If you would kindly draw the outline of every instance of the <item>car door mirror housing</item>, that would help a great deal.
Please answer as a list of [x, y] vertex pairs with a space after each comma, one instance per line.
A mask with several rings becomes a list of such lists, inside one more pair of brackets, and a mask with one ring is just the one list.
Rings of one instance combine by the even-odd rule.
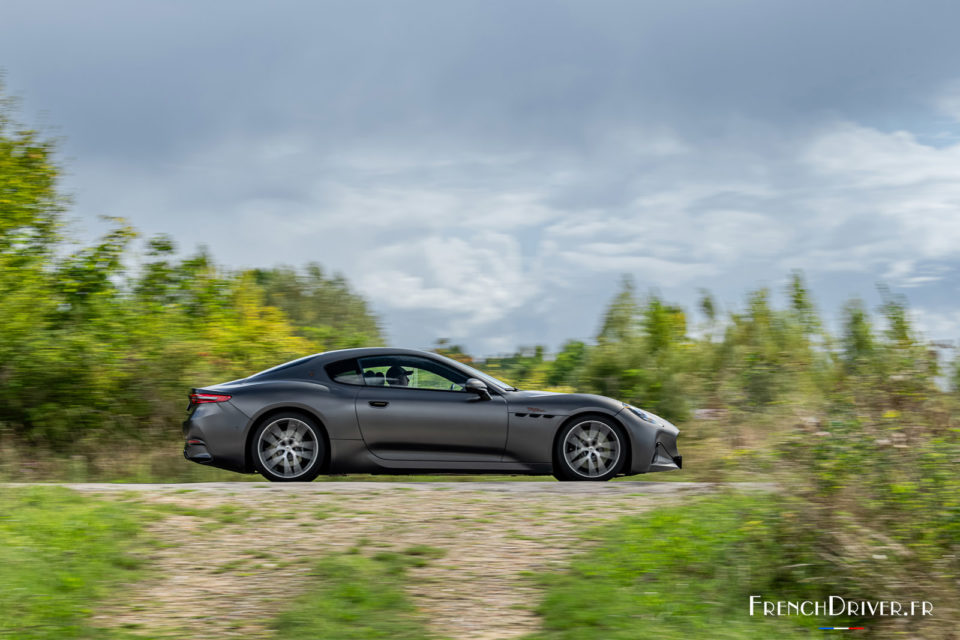
[[476, 378], [468, 378], [464, 383], [463, 387], [465, 391], [477, 394], [482, 400], [490, 400], [491, 398], [487, 385], [482, 381]]

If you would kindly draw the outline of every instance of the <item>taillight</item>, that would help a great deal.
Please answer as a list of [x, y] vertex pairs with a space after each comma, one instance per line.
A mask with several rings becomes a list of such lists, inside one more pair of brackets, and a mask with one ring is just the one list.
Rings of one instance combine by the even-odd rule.
[[215, 394], [207, 393], [194, 393], [189, 396], [191, 403], [195, 404], [214, 403], [218, 403], [227, 401], [231, 399], [230, 395]]

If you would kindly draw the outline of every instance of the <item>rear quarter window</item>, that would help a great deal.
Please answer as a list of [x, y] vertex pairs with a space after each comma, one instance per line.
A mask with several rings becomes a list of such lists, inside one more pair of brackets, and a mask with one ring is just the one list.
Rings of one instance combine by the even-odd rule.
[[349, 359], [331, 363], [325, 366], [325, 370], [330, 379], [339, 383], [346, 384], [363, 385], [362, 377], [360, 374], [358, 363], [355, 359]]
[[251, 378], [265, 377], [269, 378], [276, 377], [274, 374], [282, 373], [286, 374], [290, 374], [295, 367], [307, 364], [315, 358], [315, 355], [310, 355], [278, 365], [269, 369], [263, 370], [248, 377]]

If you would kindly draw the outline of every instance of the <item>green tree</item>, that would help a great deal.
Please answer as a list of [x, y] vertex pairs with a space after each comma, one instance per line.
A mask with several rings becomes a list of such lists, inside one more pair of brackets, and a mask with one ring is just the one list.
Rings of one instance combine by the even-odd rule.
[[586, 361], [588, 350], [585, 342], [573, 340], [565, 343], [557, 354], [549, 368], [547, 376], [547, 383], [552, 386], [559, 386], [576, 387], [579, 383], [583, 367]]
[[632, 280], [624, 277], [620, 290], [607, 309], [597, 343], [585, 359], [583, 385], [587, 390], [642, 405], [670, 419], [681, 419], [689, 412], [690, 396], [685, 387], [686, 375], [688, 371], [690, 342], [686, 334], [686, 317], [682, 308], [664, 303], [657, 295], [651, 294], [641, 302], [637, 300]]
[[343, 276], [336, 274], [328, 278], [319, 264], [311, 263], [301, 272], [288, 266], [269, 269], [256, 269], [251, 272], [254, 280], [264, 293], [264, 303], [280, 309], [288, 316], [299, 334], [318, 343], [325, 349], [381, 345], [383, 341], [378, 321], [363, 298], [353, 292]]
[[14, 118], [16, 102], [5, 94], [2, 82], [0, 82], [0, 258], [5, 258], [4, 267], [19, 266], [30, 256], [46, 256], [57, 241], [61, 215], [65, 201], [56, 188], [60, 170], [54, 162], [55, 142], [45, 138], [38, 132], [19, 126]]
[[621, 342], [635, 338], [638, 330], [637, 322], [639, 311], [639, 306], [636, 296], [634, 283], [631, 277], [626, 275], [622, 277], [620, 290], [609, 306], [604, 316], [601, 329], [597, 337], [599, 341], [612, 342]]
[[845, 303], [842, 314], [842, 324], [843, 328], [841, 340], [843, 361], [848, 372], [855, 373], [870, 365], [875, 353], [874, 335], [869, 315], [861, 299], [853, 299]]
[[705, 289], [701, 289], [699, 305], [700, 310], [710, 324], [712, 324], [716, 321], [718, 312], [716, 302], [711, 293]]
[[448, 338], [441, 338], [436, 341], [433, 352], [469, 365], [473, 363], [473, 359], [462, 345], [455, 344], [451, 344]]
[[802, 272], [794, 271], [791, 275], [787, 289], [787, 293], [790, 301], [790, 309], [796, 322], [800, 325], [807, 336], [812, 336], [821, 330], [821, 324], [809, 291], [804, 280]]

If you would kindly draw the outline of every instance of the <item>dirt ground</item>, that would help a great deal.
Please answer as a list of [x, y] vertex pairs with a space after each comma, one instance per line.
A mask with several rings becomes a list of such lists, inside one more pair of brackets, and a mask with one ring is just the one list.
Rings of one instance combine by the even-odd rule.
[[[178, 485], [68, 484], [74, 490], [162, 506], [166, 515], [149, 526], [149, 535], [161, 543], [148, 552], [149, 578], [130, 586], [96, 615], [93, 623], [151, 637], [204, 638], [272, 638], [266, 622], [307, 585], [307, 574], [316, 556], [358, 548], [365, 553], [427, 545], [444, 550], [445, 555], [410, 571], [409, 594], [440, 636], [454, 639], [487, 640], [514, 638], [536, 630], [538, 621], [532, 611], [540, 595], [528, 575], [561, 566], [585, 544], [581, 533], [619, 516], [667, 506], [716, 488], [714, 484], [637, 482], [591, 483], [521, 482], [421, 483], [340, 482], [303, 484], [221, 483]], [[194, 509], [209, 510], [214, 516], [192, 515]]]

